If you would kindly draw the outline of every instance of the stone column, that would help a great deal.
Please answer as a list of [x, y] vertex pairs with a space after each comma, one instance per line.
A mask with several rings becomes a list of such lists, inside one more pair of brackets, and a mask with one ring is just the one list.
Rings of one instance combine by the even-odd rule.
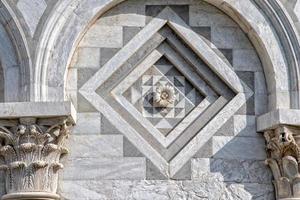
[[263, 132], [266, 140], [266, 149], [268, 157], [266, 160], [266, 164], [270, 167], [273, 174], [274, 179], [273, 183], [275, 188], [276, 196], [276, 200], [300, 200], [300, 173], [299, 169], [300, 155], [300, 119], [300, 111], [296, 110], [277, 110], [270, 113], [268, 113], [258, 118], [257, 123], [258, 131]]
[[[21, 103], [15, 104], [17, 109], [22, 110], [11, 110], [11, 105], [6, 104], [0, 105], [0, 118], [0, 158], [2, 158], [2, 162], [0, 166], [0, 170], [5, 171], [6, 190], [7, 194], [2, 197], [3, 200], [14, 200], [18, 199], [27, 200], [52, 200], [61, 198], [56, 194], [57, 190], [59, 177], [59, 171], [63, 169], [63, 165], [60, 161], [62, 157], [68, 153], [68, 151], [65, 146], [65, 141], [70, 133], [70, 129], [74, 123], [73, 109], [70, 103], [63, 102], [61, 103]], [[11, 112], [9, 116], [3, 114], [3, 108]], [[23, 106], [19, 104], [24, 104]]]

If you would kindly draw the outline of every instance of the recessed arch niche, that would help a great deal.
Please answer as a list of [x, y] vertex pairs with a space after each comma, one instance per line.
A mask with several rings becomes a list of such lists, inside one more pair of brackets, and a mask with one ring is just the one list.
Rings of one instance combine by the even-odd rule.
[[31, 61], [28, 55], [28, 48], [24, 34], [20, 25], [17, 18], [6, 1], [1, 1], [0, 6], [0, 38], [1, 42], [0, 49], [0, 56], [1, 64], [4, 76], [3, 75], [4, 93], [4, 102], [11, 102], [26, 101], [30, 100], [30, 83], [32, 83], [31, 78]]

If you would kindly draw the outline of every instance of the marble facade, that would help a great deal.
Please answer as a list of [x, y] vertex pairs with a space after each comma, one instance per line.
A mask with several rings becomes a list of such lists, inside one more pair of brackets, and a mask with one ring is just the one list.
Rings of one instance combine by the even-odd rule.
[[105, 0], [101, 1], [87, 0], [11, 0], [1, 0], [0, 5], [0, 67], [0, 125], [0, 196], [4, 199], [42, 199], [49, 200], [60, 199], [73, 200], [182, 199], [267, 200], [278, 199], [283, 200], [300, 199], [299, 174], [299, 159], [300, 95], [299, 91], [300, 41], [300, 28], [299, 24], [300, 2], [279, 0], [169, 0], [165, 1], [149, 0]]

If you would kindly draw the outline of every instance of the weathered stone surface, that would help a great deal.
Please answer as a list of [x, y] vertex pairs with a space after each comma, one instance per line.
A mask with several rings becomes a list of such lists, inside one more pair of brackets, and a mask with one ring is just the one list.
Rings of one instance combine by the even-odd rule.
[[123, 26], [123, 42], [125, 46], [141, 29], [141, 27], [129, 27], [125, 26], [124, 28]]
[[172, 178], [172, 180], [191, 180], [191, 161], [187, 162]]
[[98, 69], [92, 68], [79, 68], [81, 69], [77, 69], [77, 88], [80, 89], [83, 84], [87, 82], [86, 81], [94, 75], [97, 70]]
[[254, 91], [255, 89], [255, 80], [254, 73], [250, 71], [236, 71], [238, 76], [239, 76], [240, 79], [244, 81], [244, 83], [246, 83], [248, 87]]
[[219, 49], [217, 50], [221, 52], [221, 56], [222, 56], [225, 62], [229, 63], [229, 65], [233, 65], [233, 53], [232, 49]]
[[82, 96], [76, 89], [76, 94], [75, 92], [71, 92], [70, 96], [71, 95], [75, 96], [72, 98], [76, 97], [77, 107], [77, 111], [80, 113], [89, 112], [89, 113], [93, 112], [97, 112], [97, 110]]
[[211, 27], [192, 27], [193, 31], [194, 31], [200, 35], [202, 37], [203, 37], [209, 41], [211, 41]]
[[73, 134], [82, 134], [86, 135], [91, 134], [100, 134], [101, 132], [101, 115], [99, 112], [95, 112], [93, 113], [78, 113], [78, 116], [77, 114], [78, 119], [75, 127], [73, 130]]
[[265, 130], [273, 129], [277, 127], [281, 124], [287, 124], [293, 126], [299, 126], [300, 122], [299, 117], [300, 111], [295, 109], [278, 109], [271, 112], [267, 113], [257, 118], [257, 131], [259, 131], [261, 132]]
[[146, 180], [167, 180], [167, 177], [161, 173], [157, 167], [149, 160], [147, 158], [146, 165]]
[[215, 26], [237, 26], [237, 25], [230, 17], [226, 16], [219, 10], [217, 8], [210, 5], [206, 3], [200, 1], [199, 4], [201, 5], [196, 5], [190, 6], [190, 22], [189, 22], [191, 26], [210, 26], [208, 27]]
[[210, 159], [202, 158], [204, 159], [198, 158], [200, 159], [192, 159], [192, 180], [199, 180], [204, 181], [207, 177], [211, 176], [215, 176], [220, 178], [225, 182], [248, 183], [263, 183], [267, 184], [271, 183], [273, 177], [272, 176], [271, 172], [265, 164], [264, 161], [250, 160], [225, 159], [216, 159], [212, 158]]
[[268, 109], [268, 95], [266, 94], [255, 94], [255, 114], [256, 116], [260, 116], [266, 113], [267, 113]]
[[[8, 91], [12, 91], [16, 90], [16, 85], [20, 85], [20, 81], [18, 77], [20, 73], [20, 68], [17, 64], [16, 66], [10, 67], [6, 69], [5, 75], [6, 77], [10, 77], [10, 84], [6, 84], [6, 86], [5, 90]], [[21, 96], [17, 93], [8, 93], [6, 92], [4, 97], [7, 102], [10, 98], [11, 101], [18, 101], [18, 100], [20, 97]]]
[[129, 141], [128, 140], [126, 137], [123, 137], [123, 149], [124, 153], [123, 156], [126, 157], [144, 157], [144, 155]]
[[263, 138], [251, 137], [241, 137], [235, 136], [237, 137], [223, 136], [217, 136], [213, 137], [213, 153], [215, 158], [234, 159], [251, 159], [264, 160], [266, 157], [265, 147], [265, 143]]
[[71, 102], [66, 101], [64, 102], [22, 102], [8, 103], [4, 103], [0, 104], [0, 118], [3, 119], [14, 119], [22, 117], [35, 117], [48, 118], [60, 116], [71, 116], [71, 117], [75, 122], [76, 120], [76, 112]]
[[17, 4], [17, 8], [19, 9], [23, 16], [28, 26], [32, 37], [33, 37], [34, 34], [38, 24], [47, 6], [46, 2], [43, 0], [19, 0]]
[[102, 114], [101, 117], [101, 134], [105, 134], [103, 135], [110, 134], [108, 135], [113, 134], [113, 135], [116, 134], [121, 134], [120, 130], [119, 130], [113, 125], [112, 125], [110, 121], [106, 119]]
[[[188, 25], [189, 21], [189, 6], [184, 4], [180, 5], [168, 5], [171, 9], [175, 11]], [[152, 4], [154, 5], [146, 5], [146, 15], [149, 16], [154, 17], [158, 16], [158, 15], [162, 10], [166, 8], [167, 5], [162, 5], [156, 4], [158, 5]]]
[[209, 157], [213, 156], [212, 147], [212, 139], [210, 139], [204, 146], [200, 148], [200, 150], [193, 156], [196, 158], [211, 158]]
[[81, 47], [103, 47], [118, 48], [123, 46], [123, 40], [122, 27], [120, 26], [105, 26], [95, 25], [90, 28], [90, 29], [85, 36], [80, 44]]
[[216, 136], [234, 136], [235, 131], [234, 130], [234, 117], [231, 117], [217, 132], [215, 135]]
[[[101, 48], [100, 53], [100, 60], [101, 66], [102, 66], [114, 56], [120, 49], [118, 48]], [[127, 39], [126, 37], [125, 39]]]
[[[255, 50], [253, 49], [234, 49], [233, 52], [233, 66], [236, 71], [255, 71], [253, 72], [261, 71], [262, 69], [260, 60]], [[265, 85], [266, 84], [262, 84], [261, 87]]]
[[62, 196], [66, 199], [70, 200], [75, 198], [79, 200], [89, 199], [93, 200], [104, 199], [116, 199], [120, 200], [131, 199], [147, 200], [151, 199], [156, 200], [183, 199], [192, 200], [202, 200], [206, 199], [213, 200], [225, 199], [234, 200], [238, 199], [249, 200], [274, 200], [273, 192], [273, 188], [271, 184], [253, 184], [249, 183], [243, 184], [225, 184], [212, 178], [203, 182], [199, 181], [64, 181], [63, 188], [63, 192]]
[[234, 115], [233, 119], [233, 123], [234, 131], [233, 130], [234, 135], [242, 136], [261, 137], [262, 137], [262, 135], [257, 133], [256, 130], [256, 117], [253, 115]]
[[268, 99], [266, 83], [265, 77], [264, 73], [259, 71], [260, 72], [255, 72], [255, 115], [258, 116], [265, 114], [267, 112], [268, 104]]
[[241, 115], [254, 115], [255, 113], [255, 97], [251, 97], [236, 113], [236, 114]]
[[145, 8], [143, 2], [138, 2], [136, 1], [132, 3], [131, 1], [125, 1], [125, 2], [119, 5], [118, 5], [110, 12], [101, 17], [96, 23], [97, 25], [110, 26], [120, 26], [137, 27], [141, 27], [145, 26], [146, 19], [145, 12]]
[[126, 180], [141, 180], [146, 178], [146, 162], [145, 158], [119, 158], [114, 157], [110, 158], [79, 158], [69, 161], [66, 165], [64, 172], [64, 180], [104, 180], [108, 179], [119, 180], [125, 179]]
[[253, 48], [251, 44], [246, 36], [239, 28], [235, 27], [212, 27], [212, 42], [215, 46], [219, 48], [236, 49], [251, 49]]
[[76, 63], [74, 67], [81, 68], [99, 68], [100, 66], [100, 48], [79, 48], [77, 54], [77, 58]]
[[[7, 102], [10, 101], [16, 102], [22, 100], [21, 96], [20, 86], [21, 80], [21, 75], [20, 66], [18, 63], [18, 56], [14, 48], [14, 41], [11, 41], [11, 37], [10, 32], [8, 32], [6, 25], [4, 25], [8, 22], [4, 23], [4, 24], [0, 23], [0, 36], [1, 44], [0, 48], [1, 60], [2, 75], [1, 79], [2, 79], [3, 86], [2, 86], [4, 90], [1, 98]], [[28, 91], [22, 91], [23, 95], [24, 94]], [[0, 10], [2, 14], [3, 12], [4, 7], [1, 11], [1, 8]]]
[[255, 94], [259, 95], [260, 94], [267, 94], [266, 82], [265, 81], [265, 76], [263, 72], [257, 71], [259, 72], [255, 72]]
[[[78, 78], [77, 69], [73, 68], [70, 68], [68, 72], [68, 80], [67, 78], [68, 87], [65, 89], [69, 91], [67, 92], [76, 92], [77, 90], [77, 80]], [[77, 106], [77, 102], [75, 105]]]
[[225, 194], [223, 196], [224, 199], [233, 200], [239, 199], [252, 200], [270, 200], [275, 198], [275, 197], [272, 184], [251, 184], [245, 183], [247, 184], [231, 184], [227, 185]]
[[88, 134], [84, 135], [71, 135], [69, 140], [70, 158], [70, 159], [81, 158], [94, 158], [96, 159], [106, 157], [122, 157], [123, 155], [123, 136], [119, 135], [93, 135]]

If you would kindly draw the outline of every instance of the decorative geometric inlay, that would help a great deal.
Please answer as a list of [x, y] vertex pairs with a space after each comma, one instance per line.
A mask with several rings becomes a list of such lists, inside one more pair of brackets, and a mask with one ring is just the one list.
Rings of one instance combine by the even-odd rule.
[[[120, 104], [124, 105], [124, 107], [144, 128], [148, 129], [150, 134], [165, 148], [169, 147], [192, 122], [214, 101], [216, 100], [216, 95], [209, 87], [203, 88], [204, 84], [199, 77], [195, 77], [182, 63], [177, 65], [187, 77], [191, 78], [198, 87], [207, 97], [201, 102], [199, 93], [197, 100], [189, 99], [190, 94], [185, 94], [185, 88], [188, 88], [188, 84], [184, 87], [175, 86], [174, 77], [166, 77], [167, 73], [170, 72], [162, 67], [161, 71], [153, 65], [163, 58], [163, 55], [172, 59], [171, 56], [168, 56], [170, 52], [165, 52], [159, 48], [155, 50], [136, 67], [112, 92]], [[175, 107], [175, 102], [164, 109], [154, 106], [147, 102], [151, 101], [151, 95], [157, 88], [156, 84], [159, 84], [159, 82], [171, 85], [176, 88], [176, 93], [179, 101]], [[133, 103], [130, 103], [130, 100], [126, 99], [126, 92], [130, 87], [134, 88]], [[175, 108], [180, 108], [184, 108], [184, 113], [182, 117], [174, 117], [173, 110], [175, 113]], [[149, 74], [152, 74], [153, 84], [149, 86], [143, 84], [143, 78], [148, 78]], [[141, 100], [141, 106], [135, 106], [140, 102], [135, 102], [138, 96]], [[161, 127], [163, 124], [165, 127], [168, 122], [171, 126], [168, 128]], [[140, 85], [142, 89], [136, 89], [135, 85]], [[178, 72], [173, 66], [173, 72]], [[141, 90], [142, 93], [137, 93], [138, 90]], [[173, 122], [172, 126], [171, 123], [171, 118]], [[181, 78], [181, 81], [186, 80]], [[178, 124], [183, 119], [182, 123]], [[178, 79], [181, 76], [177, 76]], [[197, 105], [197, 109], [193, 109], [196, 107]], [[141, 75], [141, 80], [139, 80]]]
[[[79, 92], [115, 126], [164, 174], [168, 177], [173, 177], [237, 110], [254, 94], [238, 77], [229, 65], [197, 34], [170, 8], [166, 7], [158, 16], [153, 19], [88, 81], [82, 87]], [[165, 89], [171, 97], [167, 103], [157, 104], [158, 95]], [[204, 61], [205, 65], [200, 63]]]
[[[123, 93], [123, 96], [146, 118], [164, 135], [166, 135], [185, 117], [198, 105], [199, 105], [204, 98], [180, 72], [172, 65], [156, 65], [150, 67], [146, 72]], [[155, 98], [161, 98], [160, 96], [163, 92], [164, 88], [174, 92], [170, 95], [172, 100], [165, 105], [161, 105], [156, 102]], [[159, 93], [159, 97], [155, 97]], [[125, 77], [125, 83], [127, 80]]]

